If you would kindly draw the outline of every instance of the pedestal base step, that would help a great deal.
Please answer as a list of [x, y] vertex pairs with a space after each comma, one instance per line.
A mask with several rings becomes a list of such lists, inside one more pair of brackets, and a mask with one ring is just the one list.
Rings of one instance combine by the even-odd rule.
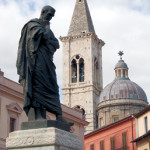
[[70, 126], [67, 124], [59, 121], [53, 120], [38, 120], [36, 121], [37, 120], [33, 121], [23, 122], [21, 125], [21, 130], [36, 129], [43, 128], [54, 127], [65, 131], [70, 132]]

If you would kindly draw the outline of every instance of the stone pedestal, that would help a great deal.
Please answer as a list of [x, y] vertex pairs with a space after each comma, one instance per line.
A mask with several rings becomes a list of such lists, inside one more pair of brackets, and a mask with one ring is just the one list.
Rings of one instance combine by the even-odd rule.
[[63, 130], [62, 130], [52, 127], [48, 128], [32, 129], [27, 130], [23, 130], [17, 131], [10, 133], [8, 138], [6, 140], [6, 146], [8, 150], [82, 150], [82, 146], [78, 136], [75, 135], [70, 133]]
[[47, 128], [52, 127], [57, 128], [61, 130], [64, 130], [69, 132], [70, 130], [70, 126], [67, 124], [59, 121], [53, 120], [38, 120], [34, 121], [22, 122], [21, 126], [21, 130], [36, 129], [43, 128]]

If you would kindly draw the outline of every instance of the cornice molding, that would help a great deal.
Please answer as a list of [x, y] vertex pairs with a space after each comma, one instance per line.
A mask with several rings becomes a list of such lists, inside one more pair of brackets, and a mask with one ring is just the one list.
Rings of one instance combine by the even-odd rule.
[[92, 39], [97, 40], [97, 42], [101, 44], [103, 47], [105, 44], [103, 40], [102, 42], [102, 40], [98, 38], [96, 34], [91, 32], [92, 33], [85, 33], [78, 35], [73, 36], [69, 36], [59, 37], [59, 38], [62, 42], [69, 41], [74, 39], [78, 39], [83, 38], [81, 39], [86, 38], [94, 38]]
[[[109, 107], [120, 106], [124, 106], [128, 105], [129, 107], [129, 105], [136, 106], [146, 107], [147, 106], [146, 102], [145, 105], [143, 102], [139, 103], [132, 102], [132, 99], [129, 103], [129, 101], [125, 102], [123, 101], [119, 103], [115, 102], [117, 103], [111, 103], [99, 105], [101, 104], [99, 104], [98, 108], [95, 110], [98, 111], [101, 109]], [[114, 99], [114, 101], [115, 101], [115, 100]]]
[[12, 96], [18, 99], [23, 101], [23, 93], [21, 93], [14, 90], [16, 89], [11, 89], [3, 85], [0, 85], [0, 93], [10, 96]]
[[86, 126], [89, 124], [88, 122], [82, 119], [80, 119], [76, 117], [65, 112], [63, 112], [63, 116], [67, 119], [74, 121], [81, 125]]

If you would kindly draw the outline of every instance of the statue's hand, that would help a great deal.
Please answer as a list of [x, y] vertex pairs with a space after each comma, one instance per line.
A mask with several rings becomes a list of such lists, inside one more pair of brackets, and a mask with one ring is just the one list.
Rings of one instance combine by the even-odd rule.
[[59, 49], [59, 47], [60, 47], [58, 42], [54, 40], [51, 39], [47, 41], [55, 47], [55, 49]]
[[43, 35], [43, 39], [48, 40], [50, 38], [49, 33], [50, 32], [44, 32]]
[[25, 81], [23, 77], [21, 76], [19, 76], [19, 82], [23, 87], [24, 85]]

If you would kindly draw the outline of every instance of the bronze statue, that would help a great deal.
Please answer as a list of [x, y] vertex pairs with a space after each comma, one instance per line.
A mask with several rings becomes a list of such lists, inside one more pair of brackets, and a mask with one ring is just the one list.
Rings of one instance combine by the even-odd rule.
[[69, 122], [62, 117], [62, 111], [59, 98], [59, 89], [57, 83], [55, 68], [56, 68], [53, 62], [53, 57], [54, 53], [59, 47], [59, 43], [57, 39], [54, 35], [50, 27], [49, 21], [54, 17], [55, 9], [50, 6], [44, 6], [39, 19], [33, 19], [26, 23], [23, 28], [21, 33], [21, 37], [19, 43], [17, 62], [17, 72], [19, 76], [19, 83], [23, 86], [24, 92], [24, 110], [28, 116], [29, 111], [31, 107], [35, 109], [35, 120], [39, 120], [46, 119], [46, 115], [43, 115], [43, 111], [48, 111], [56, 114], [56, 120], [73, 125], [73, 123]]

